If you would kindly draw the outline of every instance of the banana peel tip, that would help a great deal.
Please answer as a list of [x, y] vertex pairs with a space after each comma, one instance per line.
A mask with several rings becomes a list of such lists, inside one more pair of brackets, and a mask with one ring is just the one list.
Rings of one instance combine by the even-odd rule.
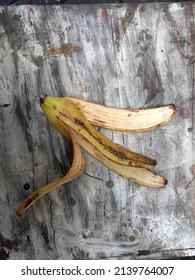
[[45, 99], [47, 96], [46, 94], [45, 96], [40, 98], [40, 104], [43, 104], [45, 100]]
[[168, 105], [170, 106], [170, 110], [171, 108], [173, 112], [170, 119], [176, 114], [177, 110], [176, 106], [173, 104]]

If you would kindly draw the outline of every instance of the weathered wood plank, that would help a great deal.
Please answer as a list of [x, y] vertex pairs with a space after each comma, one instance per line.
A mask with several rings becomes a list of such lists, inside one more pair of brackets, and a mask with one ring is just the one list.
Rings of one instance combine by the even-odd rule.
[[[195, 170], [194, 94], [194, 60], [195, 42], [194, 15], [195, 5], [191, 3], [179, 4], [52, 6], [36, 6], [0, 7], [0, 14], [0, 158], [0, 257], [12, 259], [89, 259], [112, 258], [164, 258], [192, 252], [189, 248], [194, 249], [195, 239], [195, 190], [194, 186]], [[22, 218], [18, 218], [15, 213], [18, 206], [27, 195], [37, 188], [60, 177], [68, 170], [72, 153], [71, 147], [48, 123], [39, 106], [39, 98], [45, 94], [59, 96], [72, 96], [107, 105], [124, 108], [146, 108], [175, 103], [178, 109], [177, 115], [168, 125], [151, 132], [128, 135], [102, 130], [108, 137], [130, 149], [157, 159], [158, 163], [156, 171], [167, 178], [169, 183], [165, 189], [159, 190], [144, 188], [123, 179], [109, 171], [95, 160], [86, 154], [87, 166], [86, 172], [103, 180], [98, 180], [84, 174], [74, 181], [42, 198]], [[73, 51], [65, 49], [65, 55], [43, 59], [43, 55], [52, 48], [64, 44], [71, 44]]]

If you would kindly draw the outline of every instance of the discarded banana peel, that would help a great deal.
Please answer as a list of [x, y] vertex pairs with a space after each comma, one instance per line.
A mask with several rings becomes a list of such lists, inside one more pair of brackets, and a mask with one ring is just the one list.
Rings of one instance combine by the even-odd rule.
[[[158, 127], [166, 123], [172, 118], [176, 111], [174, 105], [170, 105], [155, 109], [134, 110], [121, 110], [98, 105], [74, 98], [62, 98], [47, 96], [41, 99], [41, 106], [50, 123], [73, 144], [74, 152], [73, 162], [69, 171], [64, 177], [37, 190], [27, 197], [17, 210], [17, 214], [20, 216], [38, 199], [54, 189], [72, 180], [81, 174], [85, 168], [85, 160], [81, 151], [80, 147], [84, 148], [87, 152], [117, 174], [127, 179], [146, 187], [161, 188], [167, 184], [167, 180], [163, 177], [154, 173], [150, 170], [156, 166], [156, 161], [147, 157], [135, 153], [127, 150], [123, 147], [113, 142], [106, 137], [94, 128], [90, 123], [107, 128], [118, 131], [132, 132], [147, 131]], [[138, 120], [138, 129], [136, 129], [136, 115]], [[131, 117], [134, 120], [130, 121]], [[118, 119], [119, 124], [116, 123]]]

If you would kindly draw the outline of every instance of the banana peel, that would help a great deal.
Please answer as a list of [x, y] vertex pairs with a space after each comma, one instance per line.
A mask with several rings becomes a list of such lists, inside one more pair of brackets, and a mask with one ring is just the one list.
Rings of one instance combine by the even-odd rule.
[[17, 210], [17, 214], [20, 216], [37, 200], [49, 192], [79, 176], [85, 170], [86, 164], [82, 153], [80, 147], [84, 149], [91, 155], [111, 170], [123, 177], [136, 183], [146, 187], [161, 188], [167, 184], [167, 180], [163, 177], [150, 170], [156, 166], [156, 160], [146, 157], [130, 151], [119, 145], [113, 142], [94, 128], [93, 125], [95, 125], [109, 129], [124, 132], [136, 132], [152, 130], [168, 122], [174, 115], [176, 110], [174, 105], [170, 105], [152, 109], [135, 110], [115, 109], [78, 99], [74, 98], [63, 98], [47, 96], [40, 100], [41, 106], [46, 116], [52, 125], [73, 144], [74, 154], [72, 164], [69, 171], [64, 177], [59, 179], [52, 183], [38, 189], [26, 198]]

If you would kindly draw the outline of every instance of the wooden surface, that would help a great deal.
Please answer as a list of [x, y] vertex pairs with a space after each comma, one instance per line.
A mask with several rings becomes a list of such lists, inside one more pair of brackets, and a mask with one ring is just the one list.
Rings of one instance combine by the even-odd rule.
[[[195, 5], [191, 3], [176, 4], [104, 5], [62, 6], [21, 6], [0, 8], [0, 193], [0, 259], [107, 259], [172, 258], [193, 254], [195, 241], [195, 171], [194, 88], [195, 34], [194, 19]], [[116, 175], [85, 153], [87, 164], [86, 174], [42, 198], [21, 219], [16, 216], [16, 209], [26, 196], [36, 189], [64, 175], [70, 165], [72, 153], [71, 146], [51, 127], [40, 109], [39, 100], [45, 94], [59, 96], [71, 96], [119, 108], [148, 108], [173, 103], [177, 106], [177, 114], [173, 120], [165, 126], [151, 132], [135, 134], [124, 134], [101, 130], [108, 137], [130, 149], [156, 159], [158, 164], [155, 170], [170, 182], [164, 189], [158, 190], [141, 187]], [[44, 54], [51, 48], [66, 44], [60, 56], [43, 59]]]

